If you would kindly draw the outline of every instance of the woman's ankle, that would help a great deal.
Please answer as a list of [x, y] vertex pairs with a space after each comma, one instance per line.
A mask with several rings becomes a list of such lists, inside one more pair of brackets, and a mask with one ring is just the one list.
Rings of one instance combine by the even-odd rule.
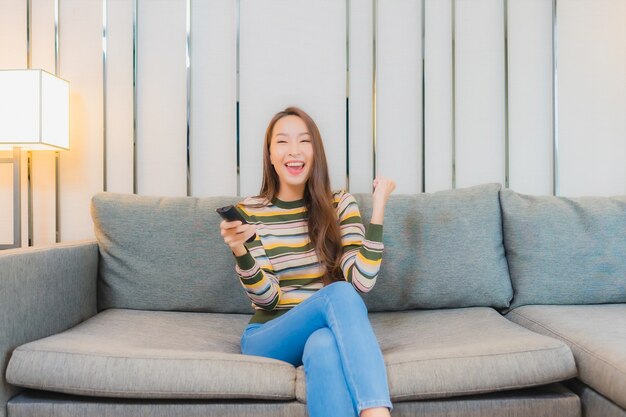
[[362, 410], [360, 414], [360, 417], [390, 417], [390, 413], [388, 408], [386, 407], [373, 407], [375, 408], [370, 408]]

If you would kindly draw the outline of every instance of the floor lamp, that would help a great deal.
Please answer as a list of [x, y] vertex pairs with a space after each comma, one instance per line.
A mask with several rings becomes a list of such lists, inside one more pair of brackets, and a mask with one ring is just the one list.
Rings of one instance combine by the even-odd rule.
[[34, 151], [69, 150], [69, 83], [43, 70], [37, 69], [26, 69], [22, 70], [0, 70], [0, 130], [0, 150], [13, 150], [13, 158], [1, 158], [0, 163], [13, 163], [14, 233], [13, 244], [0, 245], [0, 249], [21, 247], [21, 150]]

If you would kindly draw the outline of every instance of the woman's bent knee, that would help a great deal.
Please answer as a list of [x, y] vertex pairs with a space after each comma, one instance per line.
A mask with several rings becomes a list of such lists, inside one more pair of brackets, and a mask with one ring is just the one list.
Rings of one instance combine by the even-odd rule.
[[334, 356], [338, 356], [338, 349], [336, 344], [335, 337], [331, 330], [327, 327], [322, 327], [311, 334], [305, 343], [303, 355], [303, 361], [306, 366], [312, 357], [316, 357], [315, 361], [323, 360], [324, 358], [329, 359], [334, 362], [335, 361]]

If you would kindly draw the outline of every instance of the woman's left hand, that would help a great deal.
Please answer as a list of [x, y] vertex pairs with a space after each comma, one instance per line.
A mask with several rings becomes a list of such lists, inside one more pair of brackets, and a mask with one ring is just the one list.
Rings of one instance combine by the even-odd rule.
[[387, 202], [390, 195], [396, 187], [396, 185], [394, 181], [385, 177], [377, 176], [373, 183], [374, 190], [373, 195], [373, 202], [374, 206], [379, 205], [383, 207], [385, 206]]

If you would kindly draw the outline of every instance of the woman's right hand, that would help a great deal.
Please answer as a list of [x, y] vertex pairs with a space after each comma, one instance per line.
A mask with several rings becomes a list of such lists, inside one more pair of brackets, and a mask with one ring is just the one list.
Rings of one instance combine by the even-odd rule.
[[383, 224], [385, 206], [391, 193], [395, 190], [396, 186], [394, 181], [385, 177], [377, 176], [373, 183], [374, 190], [373, 195], [372, 218], [370, 223]]
[[373, 183], [374, 190], [373, 195], [373, 206], [380, 206], [384, 207], [389, 199], [391, 193], [395, 190], [396, 186], [395, 182], [388, 178], [381, 176], [377, 176]]
[[240, 256], [248, 252], [244, 245], [244, 242], [256, 233], [256, 227], [251, 224], [242, 224], [242, 222], [238, 220], [234, 221], [228, 221], [224, 220], [220, 223], [221, 235], [225, 242], [231, 249], [236, 256]]

